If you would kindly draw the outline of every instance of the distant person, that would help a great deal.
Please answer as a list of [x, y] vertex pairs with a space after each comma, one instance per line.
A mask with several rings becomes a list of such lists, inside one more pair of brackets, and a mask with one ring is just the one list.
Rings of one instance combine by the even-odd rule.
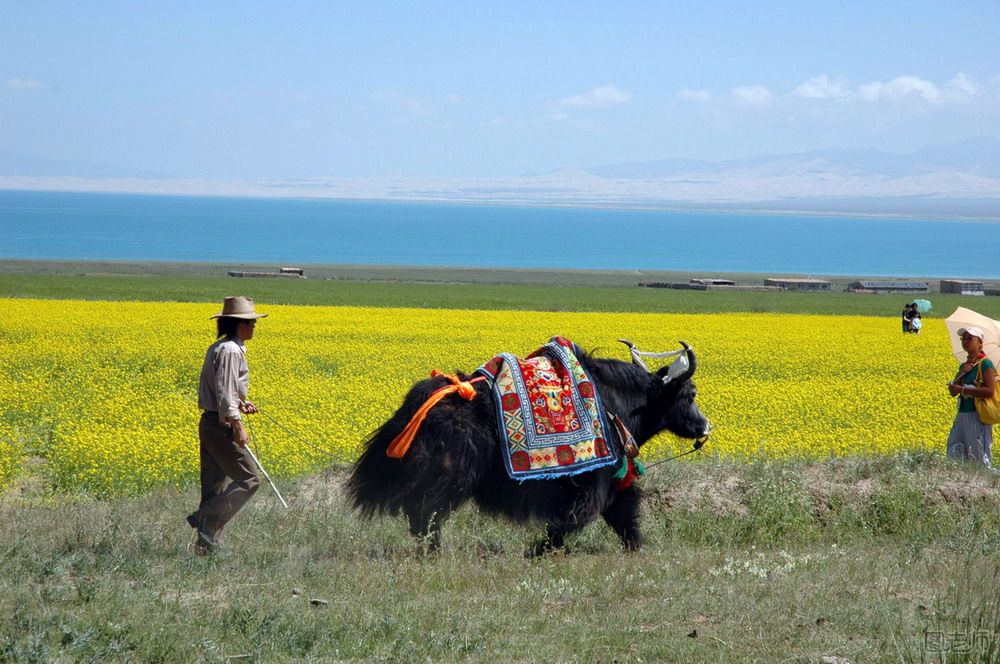
[[947, 441], [947, 455], [950, 459], [978, 463], [992, 469], [992, 427], [980, 420], [975, 404], [975, 398], [990, 398], [996, 388], [996, 369], [993, 363], [983, 352], [983, 331], [977, 327], [960, 328], [957, 333], [961, 337], [963, 350], [967, 353], [967, 360], [961, 364], [955, 378], [948, 386], [950, 395], [958, 398], [958, 411]]
[[918, 334], [922, 328], [922, 322], [921, 315], [915, 303], [911, 305], [911, 313], [910, 329], [911, 333]]
[[902, 313], [902, 330], [904, 334], [912, 332], [912, 322], [915, 311], [915, 304], [909, 303], [904, 306]]
[[201, 499], [198, 509], [187, 517], [187, 523], [197, 531], [196, 550], [200, 555], [216, 551], [224, 527], [252, 496], [260, 485], [257, 466], [246, 448], [249, 437], [241, 415], [258, 412], [256, 406], [248, 400], [249, 374], [245, 343], [253, 338], [256, 322], [267, 314], [256, 314], [252, 298], [236, 296], [225, 298], [221, 312], [211, 317], [216, 319], [217, 341], [208, 348], [201, 371], [199, 389], [199, 408], [203, 410], [199, 424]]

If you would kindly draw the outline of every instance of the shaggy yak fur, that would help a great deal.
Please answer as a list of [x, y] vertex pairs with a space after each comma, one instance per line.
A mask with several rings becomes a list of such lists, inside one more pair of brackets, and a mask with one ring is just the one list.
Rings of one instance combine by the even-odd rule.
[[[366, 441], [363, 453], [354, 466], [347, 488], [350, 499], [363, 516], [403, 513], [408, 518], [410, 532], [435, 550], [440, 544], [440, 526], [455, 509], [471, 498], [486, 513], [506, 516], [518, 522], [540, 522], [546, 524], [546, 536], [533, 548], [536, 555], [563, 545], [564, 536], [601, 517], [615, 530], [627, 550], [635, 550], [642, 544], [639, 523], [640, 490], [636, 484], [617, 492], [614, 465], [567, 477], [518, 482], [510, 478], [503, 463], [494, 398], [487, 381], [475, 383], [477, 394], [470, 402], [451, 394], [431, 409], [406, 455], [401, 460], [386, 456], [387, 445], [405, 428], [414, 413], [436, 389], [448, 384], [444, 377], [435, 377], [415, 383], [397, 412]], [[666, 367], [655, 373], [633, 363], [596, 358], [580, 351], [576, 354], [594, 382], [606, 410], [620, 417], [640, 445], [666, 429], [688, 440], [707, 436], [712, 427], [694, 403], [696, 391], [691, 379], [696, 365], [693, 351], [688, 349], [689, 370], [665, 384]], [[609, 441], [622, 456], [621, 442], [616, 432], [607, 432]], [[465, 381], [471, 376], [458, 374]]]

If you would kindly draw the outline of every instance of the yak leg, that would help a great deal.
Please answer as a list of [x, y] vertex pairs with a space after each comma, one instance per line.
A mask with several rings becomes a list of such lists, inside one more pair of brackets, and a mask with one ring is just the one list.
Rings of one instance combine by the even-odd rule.
[[408, 520], [410, 533], [419, 540], [431, 551], [437, 551], [440, 546], [440, 534], [441, 524], [448, 516], [450, 510], [434, 510], [425, 505], [421, 505], [406, 509], [406, 515]]
[[436, 551], [440, 548], [441, 526], [448, 518], [453, 510], [464, 501], [445, 498], [432, 498], [430, 494], [426, 494], [419, 500], [403, 507], [408, 520], [410, 533], [424, 544], [429, 551]]
[[530, 557], [537, 557], [542, 556], [564, 547], [565, 543], [566, 528], [549, 523], [546, 528], [546, 532], [545, 536], [534, 544], [529, 552]]
[[602, 516], [608, 525], [618, 534], [624, 548], [628, 551], [635, 551], [641, 547], [642, 541], [639, 523], [639, 493], [637, 487], [630, 487], [624, 491], [616, 494], [615, 497], [602, 513]]

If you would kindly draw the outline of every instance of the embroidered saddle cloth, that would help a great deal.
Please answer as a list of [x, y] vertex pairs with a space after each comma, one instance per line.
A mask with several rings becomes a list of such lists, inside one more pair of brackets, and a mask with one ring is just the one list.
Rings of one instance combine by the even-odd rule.
[[617, 451], [606, 441], [609, 429], [601, 402], [594, 385], [575, 355], [573, 342], [558, 336], [524, 359], [503, 352], [475, 371], [491, 380], [498, 417], [498, 427], [507, 471], [512, 479], [549, 479], [588, 471], [618, 462]]

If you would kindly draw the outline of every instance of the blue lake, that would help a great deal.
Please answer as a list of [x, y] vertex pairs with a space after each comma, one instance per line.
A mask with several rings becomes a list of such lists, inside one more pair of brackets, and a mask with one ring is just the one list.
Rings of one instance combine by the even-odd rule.
[[14, 259], [183, 261], [225, 263], [412, 265], [515, 268], [646, 269], [820, 275], [959, 277], [1000, 278], [1000, 223], [990, 221], [565, 208], [326, 200], [230, 198], [0, 191], [0, 258]]

